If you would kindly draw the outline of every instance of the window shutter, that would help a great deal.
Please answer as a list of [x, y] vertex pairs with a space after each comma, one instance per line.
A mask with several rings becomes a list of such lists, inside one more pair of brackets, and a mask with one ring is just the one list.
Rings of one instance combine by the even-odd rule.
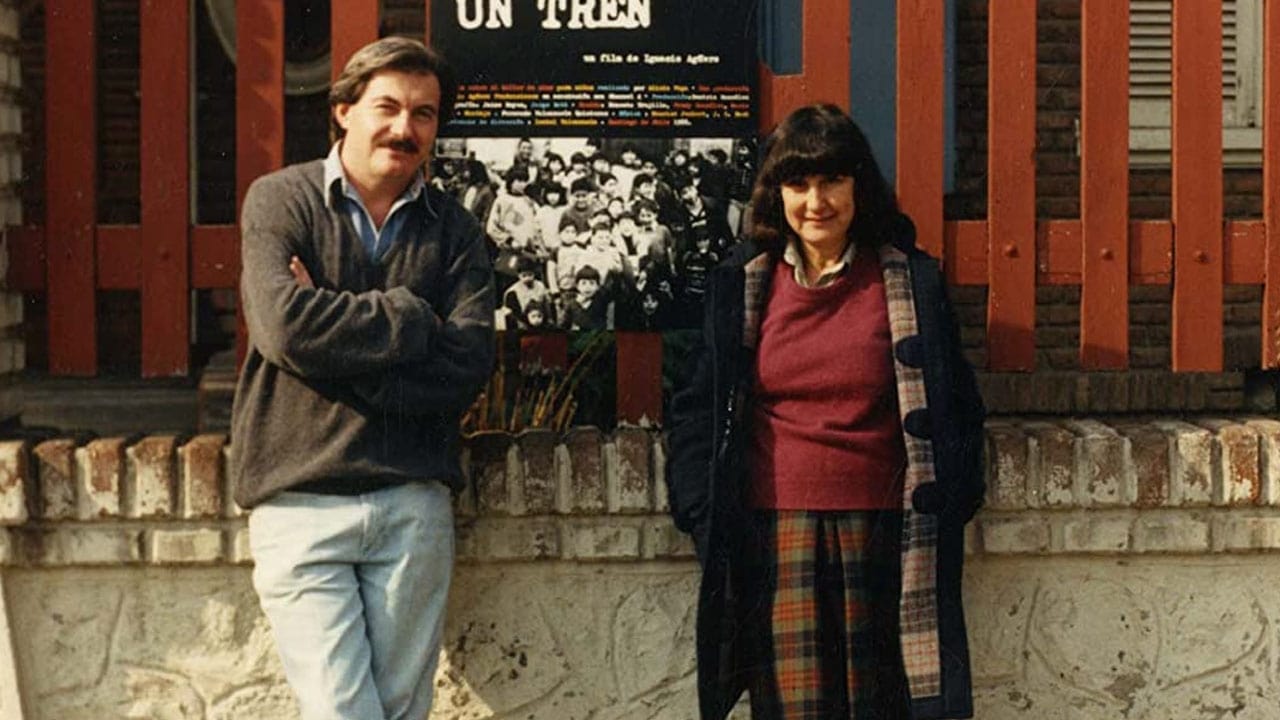
[[[1167, 164], [1171, 110], [1172, 50], [1172, 0], [1130, 0], [1130, 114], [1132, 158], [1136, 164]], [[1261, 114], [1259, 105], [1262, 81], [1260, 43], [1262, 0], [1222, 0], [1224, 160], [1229, 164], [1251, 164], [1259, 157], [1260, 134], [1257, 130]]]

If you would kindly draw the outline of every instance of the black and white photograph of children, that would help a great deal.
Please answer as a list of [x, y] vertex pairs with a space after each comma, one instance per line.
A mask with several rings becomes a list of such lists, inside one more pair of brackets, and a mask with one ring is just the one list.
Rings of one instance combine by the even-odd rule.
[[440, 140], [434, 162], [432, 182], [455, 197], [481, 221], [495, 266], [498, 289], [497, 328], [525, 330], [626, 330], [655, 331], [691, 327], [699, 316], [709, 274], [737, 241], [744, 227], [756, 160], [755, 141], [720, 138], [649, 139], [521, 138], [456, 138]]

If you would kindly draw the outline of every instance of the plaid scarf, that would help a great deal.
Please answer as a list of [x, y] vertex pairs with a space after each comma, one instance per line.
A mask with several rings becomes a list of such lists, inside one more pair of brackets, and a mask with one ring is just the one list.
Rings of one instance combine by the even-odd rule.
[[[918, 700], [941, 695], [941, 667], [936, 600], [936, 552], [938, 539], [936, 517], [913, 511], [911, 498], [916, 487], [934, 481], [933, 447], [930, 439], [917, 437], [903, 431], [908, 462], [903, 487], [902, 586], [899, 611], [901, 651], [912, 698]], [[918, 334], [910, 271], [905, 254], [887, 242], [879, 251], [892, 341], [895, 347], [905, 339]], [[743, 343], [751, 351], [757, 346], [770, 274], [777, 259], [768, 253], [760, 253], [745, 264]], [[898, 360], [895, 352], [895, 371], [900, 417], [904, 419], [911, 411], [927, 409], [923, 370], [909, 367]]]

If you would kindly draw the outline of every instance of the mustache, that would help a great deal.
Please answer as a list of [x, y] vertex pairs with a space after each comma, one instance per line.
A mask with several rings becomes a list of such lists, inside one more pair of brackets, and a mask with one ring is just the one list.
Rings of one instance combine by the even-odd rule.
[[396, 139], [382, 143], [383, 146], [404, 153], [415, 154], [419, 151], [416, 143], [408, 139]]

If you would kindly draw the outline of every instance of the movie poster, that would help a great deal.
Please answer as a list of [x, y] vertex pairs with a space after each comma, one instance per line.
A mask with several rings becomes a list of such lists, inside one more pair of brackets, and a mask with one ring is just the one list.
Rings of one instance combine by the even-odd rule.
[[498, 273], [498, 328], [585, 330], [607, 329], [656, 331], [694, 326], [699, 321], [709, 272], [738, 240], [755, 171], [757, 111], [755, 0], [438, 0], [432, 3], [431, 38], [457, 68], [460, 86], [454, 121], [441, 131], [433, 177], [482, 221]]

